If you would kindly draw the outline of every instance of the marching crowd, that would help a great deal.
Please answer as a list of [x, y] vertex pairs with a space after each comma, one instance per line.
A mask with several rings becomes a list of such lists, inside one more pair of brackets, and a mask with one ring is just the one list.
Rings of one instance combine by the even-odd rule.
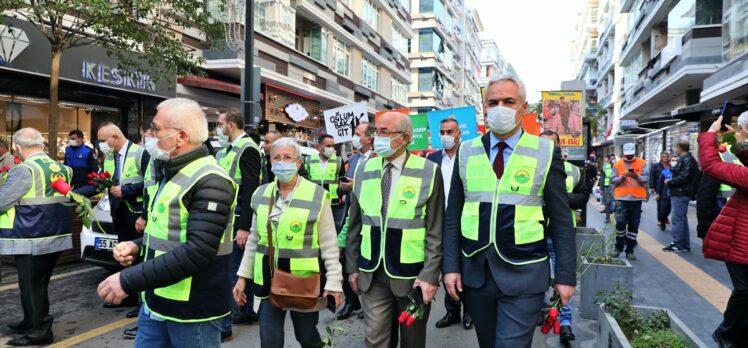
[[[222, 146], [215, 154], [207, 144], [209, 132], [205, 115], [195, 101], [175, 97], [161, 103], [153, 120], [142, 126], [142, 144], [131, 143], [116, 124], [106, 123], [97, 128], [98, 146], [104, 156], [102, 170], [111, 173], [112, 186], [108, 191], [117, 243], [112, 256], [124, 267], [101, 282], [96, 290], [107, 306], [133, 306], [138, 326], [125, 331], [137, 347], [217, 347], [232, 335], [232, 325], [259, 322], [261, 347], [283, 347], [285, 316], [290, 313], [295, 338], [303, 348], [323, 345], [317, 326], [320, 310], [331, 309], [339, 319], [358, 317], [364, 319], [366, 347], [426, 347], [429, 312], [440, 283], [445, 287], [447, 315], [435, 324], [439, 328], [461, 323], [466, 330], [474, 327], [480, 347], [530, 347], [550, 286], [560, 301], [560, 340], [573, 341], [571, 298], [576, 288], [575, 210], [585, 208], [598, 176], [596, 165], [580, 168], [563, 160], [556, 133], [548, 130], [537, 137], [522, 130], [519, 122], [527, 107], [525, 85], [513, 76], [501, 76], [488, 83], [486, 94], [488, 134], [462, 142], [458, 122], [451, 117], [440, 121], [440, 137], [443, 149], [423, 158], [406, 150], [414, 135], [409, 116], [387, 111], [373, 124], [359, 123], [351, 144], [357, 152], [344, 162], [329, 134], [318, 137], [318, 154], [304, 157], [296, 141], [267, 131], [262, 144], [244, 131], [243, 114], [229, 109], [218, 116], [217, 136]], [[8, 326], [20, 335], [7, 343], [13, 347], [53, 343], [47, 287], [59, 253], [72, 247], [69, 199], [52, 184], [60, 180], [72, 184], [77, 195], [96, 196], [85, 175], [101, 170], [95, 152], [82, 144], [83, 133], [71, 131], [64, 165], [46, 156], [42, 134], [28, 127], [13, 134], [13, 151], [21, 161], [7, 172], [0, 193], [0, 255], [14, 255], [24, 317]], [[648, 167], [633, 144], [624, 144], [620, 161], [611, 154], [599, 165], [599, 182], [607, 223], [615, 209], [615, 253], [633, 260], [642, 202], [655, 195], [661, 229], [672, 220], [674, 240], [665, 251], [690, 251], [686, 210], [705, 182], [686, 141], [678, 144], [677, 163], [664, 152], [661, 162]], [[718, 151], [714, 126], [699, 138], [702, 171], [725, 193], [737, 190], [728, 201], [715, 193], [713, 218], [705, 240], [705, 256], [725, 260], [736, 287], [715, 338], [729, 347], [730, 342], [743, 342], [748, 271], [748, 226], [738, 209], [748, 204], [748, 171], [736, 162], [748, 159], [742, 129], [736, 132], [739, 142], [727, 153]], [[8, 145], [0, 141], [0, 160], [6, 161]], [[252, 301], [260, 301], [257, 313]]]

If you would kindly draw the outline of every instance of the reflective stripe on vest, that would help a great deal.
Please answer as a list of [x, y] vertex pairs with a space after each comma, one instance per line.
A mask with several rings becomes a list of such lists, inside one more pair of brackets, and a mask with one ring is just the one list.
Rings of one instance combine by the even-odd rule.
[[612, 175], [612, 167], [609, 163], [603, 165], [603, 171], [605, 176], [604, 179], [603, 185], [604, 187], [608, 187], [610, 184], [610, 179]]
[[[262, 153], [258, 145], [249, 137], [244, 137], [237, 140], [235, 145], [234, 145], [229, 152], [227, 147], [218, 152], [216, 156], [218, 163], [228, 174], [232, 178], [236, 184], [240, 185], [242, 176], [239, 164], [241, 157], [246, 149], [251, 148], [255, 149], [262, 158]], [[263, 172], [262, 168], [258, 168], [260, 173], [259, 178], [261, 183], [263, 180]]]
[[[458, 154], [459, 158], [459, 174], [462, 181], [465, 198], [461, 219], [462, 251], [467, 258], [472, 256], [493, 244], [498, 256], [512, 264], [519, 265], [544, 261], [547, 257], [544, 234], [543, 191], [551, 164], [554, 147], [553, 142], [524, 132], [510, 157], [500, 180], [495, 175], [491, 161], [486, 153], [481, 138], [475, 138], [461, 144]], [[511, 225], [512, 231], [498, 230], [497, 219], [499, 208], [504, 205], [511, 205], [514, 209], [514, 216]], [[481, 205], [490, 204], [490, 225], [481, 219]], [[497, 238], [501, 238], [501, 243], [497, 243]]]
[[71, 225], [70, 208], [62, 204], [70, 202], [69, 198], [63, 196], [51, 187], [51, 183], [60, 179], [70, 184], [72, 173], [72, 169], [53, 160], [46, 155], [35, 155], [10, 170], [29, 170], [32, 176], [31, 185], [29, 189], [15, 205], [0, 215], [0, 239], [13, 239], [36, 240], [51, 238], [59, 238], [69, 236], [72, 230]]
[[[565, 172], [567, 177], [566, 178], [566, 189], [569, 194], [573, 193], [573, 189], [578, 183], [580, 179], [580, 171], [577, 166], [572, 164], [567, 161], [564, 161]], [[576, 227], [576, 210], [572, 209], [572, 217], [573, 227]]]
[[[630, 196], [634, 198], [643, 200], [647, 198], [647, 190], [645, 185], [632, 178], [622, 178], [622, 181], [614, 188], [614, 195], [615, 199], [625, 198], [625, 197]], [[623, 160], [618, 161], [614, 164], [619, 177], [623, 177], [628, 172], [629, 168], [634, 170], [636, 175], [641, 176], [645, 165], [645, 160], [636, 157], [632, 162], [629, 163]]]
[[[286, 208], [281, 214], [278, 221], [270, 224], [273, 230], [274, 266], [295, 275], [304, 277], [320, 273], [320, 258], [318, 224], [327, 194], [323, 188], [299, 176], [299, 181]], [[253, 274], [255, 289], [255, 295], [260, 298], [266, 298], [269, 294], [270, 277], [263, 269], [269, 269], [268, 250], [268, 242], [267, 219], [271, 208], [270, 201], [271, 193], [277, 200], [276, 181], [260, 186], [253, 195], [251, 205], [256, 214], [256, 226], [259, 237], [255, 257]]]
[[[731, 151], [731, 146], [728, 144], [727, 149], [724, 153], [720, 152], [720, 156], [723, 162], [731, 163], [743, 166], [738, 158]], [[735, 190], [732, 186], [722, 183], [720, 187], [719, 197], [723, 198], [727, 198], [731, 197]]]
[[[187, 242], [187, 224], [189, 217], [189, 212], [183, 204], [183, 198], [199, 180], [208, 175], [213, 174], [220, 176], [232, 183], [236, 196], [237, 186], [226, 174], [224, 170], [218, 165], [213, 157], [206, 156], [192, 162], [184, 167], [168, 181], [161, 184], [161, 190], [149, 196], [149, 220], [145, 230], [145, 244], [149, 251], [153, 251], [154, 257], [158, 257], [169, 252]], [[174, 284], [153, 290], [153, 295], [169, 300], [185, 302], [190, 300], [190, 296], [192, 285], [192, 277], [188, 277]], [[218, 256], [231, 254], [233, 243], [233, 215], [224, 232], [217, 252]], [[179, 318], [171, 318], [159, 313], [157, 308], [148, 308], [158, 315], [176, 321], [184, 321]], [[191, 321], [201, 321], [212, 320], [212, 318], [199, 318]]]
[[337, 193], [338, 185], [338, 173], [342, 165], [340, 158], [336, 156], [328, 159], [324, 172], [323, 173], [321, 160], [318, 154], [314, 154], [309, 157], [308, 162], [309, 180], [327, 189], [330, 194], [331, 199], [335, 201], [339, 198]]
[[353, 194], [358, 201], [361, 211], [361, 252], [359, 258], [359, 270], [372, 273], [384, 261], [384, 270], [391, 278], [406, 279], [415, 279], [422, 269], [425, 261], [427, 202], [433, 191], [435, 174], [437, 167], [433, 162], [415, 155], [406, 154], [406, 159], [396, 185], [389, 197], [386, 217], [381, 217], [382, 201], [381, 181], [383, 170], [383, 157], [378, 157], [367, 160], [363, 166], [358, 168], [355, 173]]

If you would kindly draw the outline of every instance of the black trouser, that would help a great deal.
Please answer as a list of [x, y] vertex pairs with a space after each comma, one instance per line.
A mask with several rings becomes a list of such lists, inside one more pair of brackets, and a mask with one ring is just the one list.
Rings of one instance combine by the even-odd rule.
[[665, 225], [668, 221], [671, 210], [671, 201], [669, 196], [667, 197], [660, 196], [659, 200], [657, 202], [657, 209], [658, 223]]
[[723, 321], [717, 329], [717, 334], [722, 336], [725, 339], [739, 346], [748, 342], [748, 317], [746, 314], [748, 311], [748, 265], [744, 265], [730, 262], [726, 262], [726, 266], [733, 286], [733, 290], [730, 297], [723, 317]]
[[38, 341], [43, 339], [52, 334], [51, 328], [52, 328], [53, 317], [49, 315], [49, 307], [48, 286], [55, 264], [62, 252], [55, 252], [50, 254], [38, 255], [16, 255], [15, 259], [18, 275], [18, 281], [23, 311], [23, 320], [19, 326], [27, 329], [25, 333], [31, 341]]

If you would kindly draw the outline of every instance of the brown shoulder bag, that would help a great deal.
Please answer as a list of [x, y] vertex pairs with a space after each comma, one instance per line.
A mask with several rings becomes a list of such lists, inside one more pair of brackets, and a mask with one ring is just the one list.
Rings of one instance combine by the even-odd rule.
[[266, 229], [268, 234], [268, 248], [271, 282], [270, 296], [269, 299], [271, 304], [278, 308], [285, 308], [306, 310], [312, 309], [317, 306], [321, 286], [319, 273], [305, 277], [297, 276], [280, 269], [276, 269], [275, 265], [272, 226], [270, 215], [275, 204], [274, 193], [271, 193], [269, 209]]

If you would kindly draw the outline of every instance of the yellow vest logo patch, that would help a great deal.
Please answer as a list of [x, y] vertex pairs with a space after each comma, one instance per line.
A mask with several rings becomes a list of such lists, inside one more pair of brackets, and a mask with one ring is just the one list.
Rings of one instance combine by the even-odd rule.
[[519, 170], [515, 172], [514, 178], [518, 183], [523, 184], [527, 183], [530, 179], [530, 175], [527, 171], [523, 170]]
[[408, 199], [412, 199], [414, 198], [416, 194], [416, 190], [415, 187], [411, 186], [409, 186], [404, 189], [402, 194], [404, 198]]

